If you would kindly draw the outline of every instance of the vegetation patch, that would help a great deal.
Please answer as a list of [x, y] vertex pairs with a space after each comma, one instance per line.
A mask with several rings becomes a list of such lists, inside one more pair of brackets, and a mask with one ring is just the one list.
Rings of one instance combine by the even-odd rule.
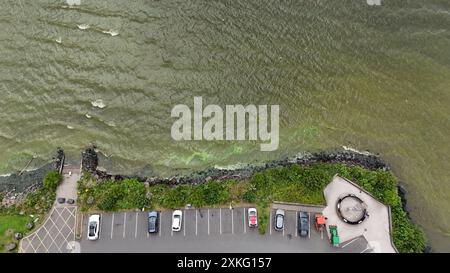
[[5, 252], [5, 245], [10, 242], [14, 241], [14, 233], [20, 233], [25, 234], [27, 231], [26, 225], [32, 219], [28, 216], [14, 214], [16, 215], [0, 215], [0, 252]]
[[63, 177], [56, 171], [49, 171], [43, 179], [43, 184], [44, 186], [35, 191], [28, 194], [23, 202], [9, 207], [0, 207], [0, 252], [6, 252], [5, 245], [12, 242], [18, 243], [17, 242], [14, 237], [15, 232], [24, 235], [30, 231], [27, 228], [27, 224], [34, 221], [34, 219], [43, 220], [45, 215], [51, 208], [56, 198], [56, 189]]

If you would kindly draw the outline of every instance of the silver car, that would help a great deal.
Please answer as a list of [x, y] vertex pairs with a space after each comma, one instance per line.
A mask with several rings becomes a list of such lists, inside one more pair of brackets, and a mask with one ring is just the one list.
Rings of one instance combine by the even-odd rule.
[[284, 229], [284, 222], [285, 214], [284, 210], [278, 209], [275, 214], [275, 224], [274, 226], [276, 230], [281, 231]]

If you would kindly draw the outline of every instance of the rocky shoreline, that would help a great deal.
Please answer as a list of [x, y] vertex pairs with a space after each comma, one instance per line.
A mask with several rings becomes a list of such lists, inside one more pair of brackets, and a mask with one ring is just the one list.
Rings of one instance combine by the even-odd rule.
[[10, 206], [21, 202], [29, 193], [33, 192], [42, 187], [43, 183], [43, 179], [48, 171], [57, 170], [59, 171], [64, 163], [64, 157], [65, 159], [64, 151], [60, 148], [58, 148], [56, 154], [50, 162], [39, 168], [35, 170], [19, 172], [20, 173], [14, 173], [8, 176], [2, 177], [0, 179], [0, 189], [1, 197], [0, 204], [5, 207], [9, 207]]
[[179, 184], [197, 184], [211, 180], [223, 180], [230, 179], [243, 180], [252, 176], [255, 172], [259, 172], [271, 168], [283, 166], [289, 166], [295, 164], [306, 165], [319, 162], [328, 163], [342, 163], [352, 166], [361, 166], [367, 169], [373, 170], [380, 169], [389, 169], [389, 166], [384, 162], [382, 158], [377, 155], [368, 154], [345, 150], [329, 151], [324, 151], [313, 153], [307, 153], [291, 158], [287, 158], [268, 162], [263, 165], [250, 165], [236, 169], [224, 169], [212, 168], [202, 171], [193, 172], [192, 174], [181, 176], [177, 175], [170, 177], [153, 177], [133, 176], [117, 174], [113, 174], [98, 169], [98, 155], [95, 146], [89, 146], [82, 154], [82, 170], [90, 174], [96, 179], [100, 181], [105, 181], [109, 180], [118, 181], [130, 178], [134, 178], [141, 182], [145, 182], [151, 185], [158, 184], [178, 185]]

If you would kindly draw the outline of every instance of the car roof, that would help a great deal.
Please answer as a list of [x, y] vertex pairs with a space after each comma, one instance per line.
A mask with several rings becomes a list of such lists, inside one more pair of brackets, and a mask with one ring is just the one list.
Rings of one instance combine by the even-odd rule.
[[89, 218], [89, 221], [98, 221], [100, 217], [99, 215], [95, 214], [93, 216], [92, 214]]
[[285, 215], [284, 210], [281, 209], [277, 209], [276, 212], [277, 216], [279, 214], [284, 215], [284, 213]]

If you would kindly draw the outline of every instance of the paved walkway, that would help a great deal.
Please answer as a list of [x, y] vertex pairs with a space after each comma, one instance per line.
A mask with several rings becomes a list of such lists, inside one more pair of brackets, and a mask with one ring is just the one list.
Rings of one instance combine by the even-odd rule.
[[63, 172], [63, 182], [58, 186], [57, 193], [57, 198], [71, 199], [75, 200], [75, 205], [71, 205], [66, 203], [60, 204], [55, 200], [53, 207], [49, 215], [43, 224], [31, 234], [23, 238], [20, 244], [19, 252], [28, 253], [56, 253], [79, 252], [79, 243], [75, 242], [75, 234], [77, 207], [76, 205], [77, 193], [77, 182], [80, 177], [80, 172], [79, 167], [69, 165], [65, 165]]
[[[341, 242], [349, 241], [350, 242], [356, 237], [363, 236], [370, 246], [371, 251], [376, 252], [387, 252], [389, 253], [396, 252], [391, 243], [390, 232], [390, 221], [389, 208], [385, 205], [377, 200], [371, 195], [364, 191], [356, 184], [338, 176], [335, 176], [330, 184], [328, 184], [324, 191], [325, 198], [328, 205], [322, 213], [328, 218], [327, 224], [337, 225]], [[336, 210], [336, 206], [338, 199], [349, 194], [353, 194], [360, 198], [367, 206], [367, 210], [370, 216], [361, 223], [356, 225], [348, 224], [341, 220]], [[328, 236], [330, 236], [328, 226], [327, 228]]]
[[43, 225], [38, 228], [35, 232], [22, 239], [21, 244], [20, 252], [25, 253], [63, 253], [72, 252], [72, 243], [75, 239], [75, 223], [77, 208], [76, 206], [62, 206], [60, 207], [54, 207], [51, 212], [49, 217], [45, 221]]

